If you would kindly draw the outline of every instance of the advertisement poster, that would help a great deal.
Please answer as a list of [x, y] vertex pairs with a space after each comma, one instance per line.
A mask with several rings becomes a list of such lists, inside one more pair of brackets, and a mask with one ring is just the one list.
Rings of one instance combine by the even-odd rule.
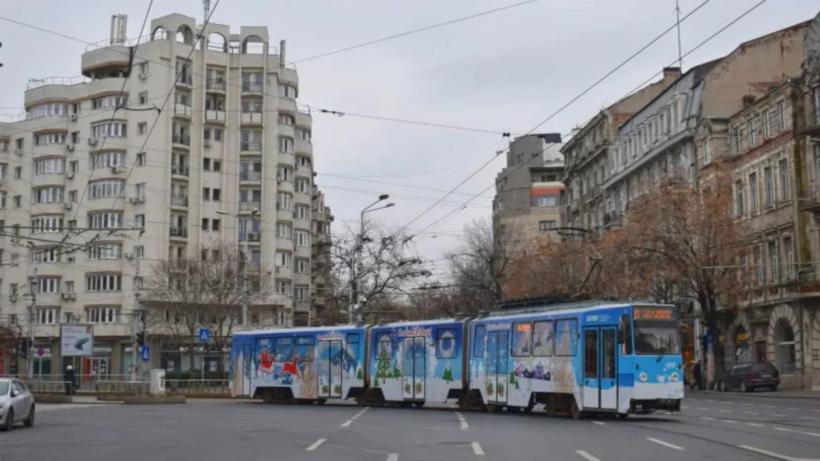
[[93, 352], [93, 327], [90, 325], [61, 325], [61, 350], [62, 356], [92, 356]]

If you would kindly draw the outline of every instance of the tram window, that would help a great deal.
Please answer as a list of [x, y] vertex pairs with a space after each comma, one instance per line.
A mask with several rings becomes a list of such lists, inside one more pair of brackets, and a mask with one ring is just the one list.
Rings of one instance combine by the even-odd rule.
[[486, 329], [484, 325], [479, 325], [475, 327], [473, 339], [473, 356], [479, 358], [484, 356], [485, 339]]
[[274, 345], [275, 359], [277, 362], [288, 361], [290, 360], [293, 354], [293, 338], [277, 338]]
[[604, 330], [603, 333], [602, 340], [603, 354], [601, 358], [602, 362], [602, 378], [613, 379], [615, 378], [615, 371], [616, 367], [615, 363], [616, 351], [616, 335], [614, 331], [610, 330]]
[[524, 323], [513, 323], [512, 350], [512, 355], [517, 357], [530, 356], [532, 343], [532, 327], [531, 323], [528, 322]]
[[553, 355], [554, 346], [553, 323], [552, 321], [536, 321], [533, 325], [533, 344], [532, 355], [541, 357]]
[[455, 339], [455, 333], [454, 329], [448, 328], [444, 328], [442, 329], [438, 329], [436, 333], [436, 358], [443, 359], [450, 359], [456, 357], [457, 353], [457, 343]]
[[588, 330], [585, 332], [584, 351], [584, 378], [597, 378], [598, 376], [597, 368], [598, 346], [598, 339], [597, 330]]
[[303, 361], [309, 362], [313, 360], [314, 354], [314, 338], [310, 336], [301, 336], [295, 338], [296, 348], [296, 353]]
[[382, 360], [389, 360], [392, 355], [392, 342], [391, 338], [389, 334], [379, 335], [378, 347], [377, 352], [377, 359]]
[[359, 360], [359, 339], [360, 337], [358, 333], [350, 333], [346, 335], [346, 346], [348, 354], [351, 357], [355, 360]]
[[575, 356], [577, 349], [578, 331], [576, 319], [556, 320], [555, 347], [555, 354], [558, 356]]

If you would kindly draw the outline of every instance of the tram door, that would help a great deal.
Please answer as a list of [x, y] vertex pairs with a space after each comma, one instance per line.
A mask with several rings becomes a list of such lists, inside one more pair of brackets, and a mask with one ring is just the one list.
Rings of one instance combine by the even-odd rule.
[[425, 337], [406, 337], [402, 339], [402, 391], [404, 399], [413, 400], [424, 400], [425, 391], [426, 351]]
[[617, 336], [615, 327], [593, 327], [584, 329], [583, 380], [583, 388], [582, 393], [583, 407], [587, 409], [613, 410], [617, 409]]
[[507, 399], [508, 389], [509, 337], [509, 331], [492, 331], [487, 333], [487, 337], [485, 357], [487, 373], [484, 392], [485, 391], [487, 395], [487, 400], [491, 403], [506, 403]]
[[343, 365], [342, 350], [342, 341], [338, 340], [332, 340], [330, 341], [319, 341], [317, 345], [317, 373], [319, 378], [317, 381], [319, 388], [318, 397], [329, 398], [342, 398], [342, 369]]

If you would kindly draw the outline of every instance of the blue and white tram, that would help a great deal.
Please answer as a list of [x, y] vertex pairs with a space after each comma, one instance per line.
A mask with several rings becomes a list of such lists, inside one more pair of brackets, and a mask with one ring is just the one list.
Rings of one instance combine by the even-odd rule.
[[592, 305], [547, 307], [519, 313], [498, 312], [470, 321], [467, 326], [469, 339], [469, 389], [471, 395], [480, 394], [483, 402], [491, 410], [499, 407], [530, 408], [537, 403], [545, 404], [547, 412], [566, 411], [578, 418], [582, 412], [611, 412], [624, 416], [630, 413], [646, 413], [658, 410], [679, 411], [683, 393], [682, 369], [676, 312], [673, 306], [642, 304], [602, 304]]
[[353, 326], [301, 328], [249, 331], [233, 333], [231, 360], [232, 367], [231, 388], [232, 396], [261, 397], [267, 402], [300, 400], [323, 402], [328, 399], [341, 399], [358, 395], [364, 390], [365, 376], [365, 358], [366, 328]]
[[434, 320], [432, 321], [400, 322], [376, 325], [369, 328], [369, 387], [372, 393], [380, 394], [377, 399], [388, 402], [421, 405], [426, 401], [437, 402], [444, 402], [449, 398], [458, 398], [463, 385], [462, 360], [464, 321], [458, 320]]

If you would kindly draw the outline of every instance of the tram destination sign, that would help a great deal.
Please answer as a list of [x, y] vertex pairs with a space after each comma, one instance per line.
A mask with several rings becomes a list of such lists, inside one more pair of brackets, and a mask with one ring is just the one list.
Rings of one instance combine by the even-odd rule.
[[673, 309], [669, 307], [633, 307], [633, 319], [638, 320], [654, 320], [658, 321], [667, 320], [674, 320]]

